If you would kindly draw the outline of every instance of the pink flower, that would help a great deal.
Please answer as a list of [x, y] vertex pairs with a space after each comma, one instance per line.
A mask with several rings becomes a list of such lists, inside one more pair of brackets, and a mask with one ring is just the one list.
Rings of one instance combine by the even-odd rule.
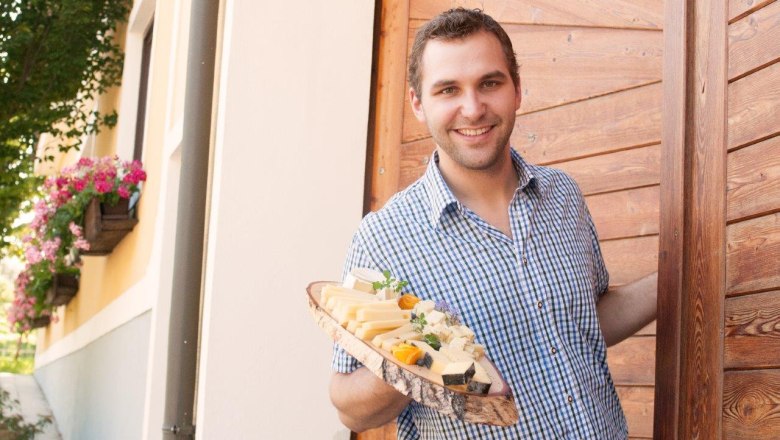
[[121, 184], [117, 191], [120, 197], [125, 199], [129, 199], [131, 194], [127, 187]]
[[85, 178], [80, 178], [82, 179], [77, 179], [73, 182], [73, 186], [75, 191], [80, 192], [82, 191], [86, 188], [87, 184], [87, 179]]
[[82, 157], [77, 163], [76, 165], [80, 168], [91, 167], [93, 166], [94, 162], [91, 158], [86, 157]]
[[70, 232], [75, 236], [77, 237], [81, 237], [82, 235], [82, 229], [78, 224], [77, 226], [74, 222], [70, 222], [69, 227]]
[[25, 249], [25, 257], [30, 264], [36, 264], [40, 262], [43, 258], [40, 252], [36, 246], [30, 246]]
[[95, 183], [95, 189], [96, 189], [98, 193], [102, 194], [110, 192], [113, 188], [113, 184], [111, 182], [103, 180], [96, 180]]
[[75, 240], [73, 244], [77, 249], [84, 250], [88, 250], [90, 249], [90, 245], [88, 241], [81, 237], [80, 237]]
[[52, 240], [48, 240], [43, 243], [41, 252], [44, 254], [44, 257], [53, 263], [55, 262], [57, 251], [59, 250], [61, 243], [60, 237], [56, 237]]

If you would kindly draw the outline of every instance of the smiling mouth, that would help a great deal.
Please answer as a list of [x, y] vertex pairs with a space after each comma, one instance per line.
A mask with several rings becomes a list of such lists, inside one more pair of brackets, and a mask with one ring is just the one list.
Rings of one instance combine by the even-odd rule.
[[465, 128], [461, 129], [456, 129], [455, 131], [460, 134], [466, 136], [478, 136], [483, 134], [486, 133], [492, 129], [492, 126], [487, 126], [489, 127], [485, 127], [472, 129]]

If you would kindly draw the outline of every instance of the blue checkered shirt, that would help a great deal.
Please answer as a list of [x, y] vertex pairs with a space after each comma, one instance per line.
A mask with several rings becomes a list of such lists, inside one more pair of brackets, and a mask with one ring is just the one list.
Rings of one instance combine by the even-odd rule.
[[[512, 239], [491, 225], [456, 200], [439, 172], [436, 152], [423, 177], [393, 197], [381, 210], [367, 215], [354, 236], [345, 267], [345, 274], [356, 266], [390, 270], [397, 278], [410, 281], [407, 290], [425, 299], [442, 300], [456, 307], [514, 392], [520, 422], [510, 428], [464, 423], [413, 401], [398, 417], [398, 439], [627, 439], [627, 426], [606, 360], [606, 347], [597, 319], [595, 305], [609, 284], [595, 228], [577, 184], [560, 170], [526, 164], [514, 150], [510, 152], [520, 181], [509, 208]], [[333, 369], [348, 374], [361, 365], [338, 346], [334, 347]]]

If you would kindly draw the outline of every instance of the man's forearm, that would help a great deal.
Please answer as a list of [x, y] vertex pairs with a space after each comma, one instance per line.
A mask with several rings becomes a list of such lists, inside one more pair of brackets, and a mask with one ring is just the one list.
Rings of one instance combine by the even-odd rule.
[[611, 288], [598, 302], [597, 309], [600, 326], [606, 342], [608, 346], [613, 345], [632, 335], [655, 319], [657, 308], [657, 272], [633, 282], [616, 288]]
[[383, 425], [395, 419], [408, 404], [411, 400], [377, 377], [366, 368], [362, 367], [349, 374], [334, 373], [331, 380], [330, 393], [331, 399], [338, 412], [342, 423], [353, 431], [359, 432]]

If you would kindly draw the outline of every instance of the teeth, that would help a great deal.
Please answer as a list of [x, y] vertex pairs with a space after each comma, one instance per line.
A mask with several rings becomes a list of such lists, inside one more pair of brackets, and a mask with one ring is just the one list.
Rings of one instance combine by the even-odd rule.
[[456, 130], [460, 133], [464, 135], [471, 136], [477, 136], [485, 133], [490, 130], [490, 127], [483, 127], [485, 128], [475, 129], [462, 129]]

